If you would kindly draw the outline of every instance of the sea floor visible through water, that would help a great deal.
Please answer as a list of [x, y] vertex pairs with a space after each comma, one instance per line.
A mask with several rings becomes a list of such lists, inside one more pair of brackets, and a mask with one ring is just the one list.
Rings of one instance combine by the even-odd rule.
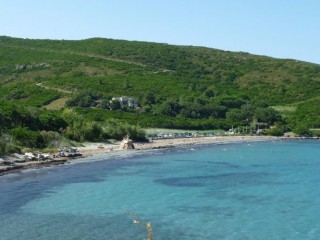
[[[194, 146], [190, 146], [173, 149], [152, 151], [136, 155], [119, 157], [106, 161], [84, 162], [56, 167], [30, 170], [0, 177], [0, 239], [7, 240], [44, 240], [58, 239], [75, 240], [84, 239], [88, 240], [95, 239], [121, 240], [126, 239], [147, 239], [147, 232], [144, 223], [151, 221], [153, 229], [154, 239], [186, 239], [190, 240], [217, 239], [237, 240], [241, 239], [254, 240], [280, 239], [301, 240], [320, 240], [320, 221], [318, 213], [320, 212], [320, 141], [295, 141], [275, 141]], [[142, 224], [134, 224], [133, 219], [140, 220]]]

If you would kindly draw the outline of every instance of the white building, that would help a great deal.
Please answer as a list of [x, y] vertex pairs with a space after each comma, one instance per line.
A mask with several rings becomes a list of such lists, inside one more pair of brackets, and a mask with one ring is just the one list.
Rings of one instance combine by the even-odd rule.
[[127, 106], [136, 108], [137, 106], [138, 108], [138, 101], [136, 99], [125, 96], [120, 96], [122, 97], [113, 97], [111, 101], [113, 101], [118, 100], [120, 103], [121, 107]]

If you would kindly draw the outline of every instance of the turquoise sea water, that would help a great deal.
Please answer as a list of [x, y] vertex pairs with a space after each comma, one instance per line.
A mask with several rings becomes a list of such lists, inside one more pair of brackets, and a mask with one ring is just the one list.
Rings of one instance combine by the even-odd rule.
[[288, 141], [286, 142], [268, 142], [197, 146], [149, 153], [145, 156], [138, 155], [130, 158], [77, 164], [27, 171], [21, 174], [8, 175], [0, 178], [0, 240], [86, 239], [137, 239], [141, 240], [148, 237], [144, 225], [132, 224], [134, 217], [125, 211], [137, 213], [144, 222], [151, 221], [155, 239], [180, 239], [201, 240], [205, 239], [256, 240], [284, 240], [320, 240], [320, 141]]

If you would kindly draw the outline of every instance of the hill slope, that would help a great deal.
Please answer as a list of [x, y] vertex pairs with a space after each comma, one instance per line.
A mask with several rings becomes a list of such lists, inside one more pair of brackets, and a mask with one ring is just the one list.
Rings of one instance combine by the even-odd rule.
[[[195, 128], [218, 127], [229, 127], [234, 124], [245, 125], [252, 121], [265, 122], [272, 125], [280, 119], [273, 116], [271, 120], [265, 116], [275, 114], [267, 107], [277, 105], [299, 105], [298, 109], [304, 112], [303, 107], [311, 107], [303, 102], [319, 97], [320, 86], [320, 65], [293, 60], [284, 60], [238, 52], [229, 52], [201, 47], [179, 46], [164, 44], [105, 39], [98, 38], [76, 41], [54, 40], [35, 40], [0, 37], [0, 98], [32, 106], [41, 107], [59, 98], [71, 98], [86, 90], [91, 100], [108, 99], [115, 96], [126, 95], [138, 99], [142, 109], [138, 118], [136, 113], [129, 111], [118, 113], [110, 111], [97, 114], [116, 118], [120, 116], [133, 124], [140, 121], [141, 125], [169, 127], [173, 120], [175, 127], [191, 127], [194, 123]], [[289, 122], [295, 125], [300, 123], [295, 120], [298, 113], [294, 111], [287, 116]], [[311, 115], [308, 124], [319, 128], [318, 118]], [[87, 115], [91, 117], [98, 109], [91, 109]], [[262, 109], [268, 109], [268, 113], [261, 113]], [[162, 121], [157, 121], [157, 116], [161, 116]], [[212, 123], [219, 122], [218, 126]]]

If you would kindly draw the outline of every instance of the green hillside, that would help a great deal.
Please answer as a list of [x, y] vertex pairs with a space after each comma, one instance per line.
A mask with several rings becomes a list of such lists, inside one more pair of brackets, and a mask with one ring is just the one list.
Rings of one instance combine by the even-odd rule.
[[[59, 109], [66, 102], [67, 106], [75, 108], [74, 111], [93, 121], [101, 122], [107, 119], [121, 119], [131, 124], [138, 124], [143, 127], [167, 127], [197, 129], [220, 128], [227, 129], [233, 126], [250, 125], [260, 125], [264, 127], [279, 125], [283, 131], [290, 131], [300, 127], [320, 128], [319, 110], [313, 106], [319, 106], [320, 80], [320, 65], [286, 59], [279, 59], [240, 52], [231, 52], [201, 47], [185, 46], [177, 46], [165, 44], [105, 39], [97, 38], [77, 41], [55, 40], [34, 40], [13, 38], [2, 36], [0, 40], [0, 99], [32, 107], [46, 107], [55, 109], [56, 100], [60, 102]], [[110, 110], [108, 105], [111, 98], [125, 95], [137, 99], [140, 106], [139, 111], [130, 108]], [[294, 109], [282, 113], [281, 109]]]

